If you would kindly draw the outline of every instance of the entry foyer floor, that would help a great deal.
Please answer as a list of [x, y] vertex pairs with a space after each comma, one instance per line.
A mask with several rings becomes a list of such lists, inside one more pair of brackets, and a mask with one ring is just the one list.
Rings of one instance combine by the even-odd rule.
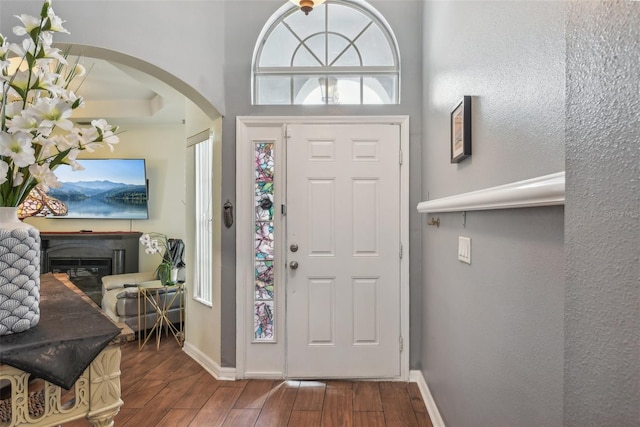
[[[400, 382], [342, 381], [278, 381], [264, 380], [218, 381], [182, 351], [175, 341], [164, 337], [161, 343], [160, 351], [156, 352], [154, 345], [148, 345], [139, 353], [137, 341], [122, 346], [121, 381], [123, 406], [115, 419], [115, 426], [132, 427], [153, 427], [157, 426], [178, 427], [222, 426], [241, 427], [247, 426], [300, 427], [394, 427], [398, 426], [423, 427], [432, 425], [416, 384]], [[64, 424], [65, 427], [90, 426], [86, 419]]]

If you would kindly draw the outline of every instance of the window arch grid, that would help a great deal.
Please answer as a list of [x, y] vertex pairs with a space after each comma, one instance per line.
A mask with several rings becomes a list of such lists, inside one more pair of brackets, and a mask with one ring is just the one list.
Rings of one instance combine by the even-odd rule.
[[319, 64], [324, 65], [326, 64], [326, 58], [324, 61], [317, 57], [316, 53], [304, 42], [312, 37], [319, 36], [323, 33], [316, 33], [300, 41], [300, 44], [295, 48], [293, 53], [291, 57], [290, 67], [294, 67], [295, 59], [297, 55], [301, 48], [303, 48], [313, 56], [317, 60]]
[[255, 73], [259, 75], [294, 75], [317, 74], [333, 74], [337, 75], [342, 74], [360, 74], [364, 75], [383, 74], [397, 74], [397, 70], [392, 67], [386, 67], [382, 66], [378, 67], [348, 67], [292, 67], [288, 68], [278, 67], [269, 67], [259, 68]]
[[[329, 0], [319, 7], [324, 7], [323, 31], [304, 32], [304, 38], [296, 33], [296, 28], [285, 21], [295, 13], [300, 13], [295, 6], [283, 6], [264, 27], [255, 49], [252, 70], [252, 101], [254, 105], [341, 103], [350, 104], [399, 104], [400, 60], [395, 36], [382, 16], [361, 0]], [[368, 20], [365, 25], [362, 18], [359, 26], [352, 31], [350, 37], [337, 31], [329, 31], [332, 10], [330, 6], [335, 4], [345, 6], [364, 16]], [[269, 42], [272, 37], [282, 37], [282, 34], [290, 34], [289, 49], [287, 62], [279, 61], [284, 65], [273, 65], [279, 62], [272, 57], [274, 48], [269, 52]], [[337, 92], [341, 88], [352, 92], [359, 91], [358, 95], [345, 93], [340, 102], [337, 97], [325, 96], [323, 90], [328, 92], [330, 87], [319, 82], [320, 78], [330, 79], [334, 82], [333, 90]], [[345, 42], [340, 47], [333, 46], [334, 52], [329, 52], [330, 43], [340, 39]], [[348, 52], [352, 56], [343, 61], [350, 65], [336, 65]], [[317, 41], [315, 46], [309, 41], [323, 34], [324, 42]], [[380, 64], [381, 58], [373, 58], [382, 48], [383, 52], [382, 60], [386, 64]], [[296, 62], [297, 54], [308, 55]], [[377, 65], [365, 65], [365, 59], [370, 64], [378, 61]], [[303, 65], [306, 59], [307, 63], [320, 65]], [[375, 29], [364, 37], [370, 28]], [[281, 26], [280, 34], [275, 31]], [[318, 101], [322, 92], [322, 102]]]

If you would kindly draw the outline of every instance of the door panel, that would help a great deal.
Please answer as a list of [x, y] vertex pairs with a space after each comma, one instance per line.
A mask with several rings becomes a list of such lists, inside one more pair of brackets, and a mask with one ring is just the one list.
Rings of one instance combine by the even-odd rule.
[[306, 304], [309, 318], [308, 345], [329, 344], [334, 344], [335, 340], [334, 303], [334, 289], [335, 281], [331, 278], [310, 278], [308, 282], [308, 297]]
[[[287, 127], [287, 184], [286, 249], [296, 243], [298, 251], [287, 251], [287, 376], [292, 377], [395, 377], [400, 375], [400, 198], [399, 127], [395, 125], [292, 125]], [[297, 268], [292, 268], [291, 262], [297, 263]]]
[[335, 197], [335, 183], [333, 179], [309, 179], [307, 196], [309, 205], [308, 213], [309, 215], [307, 227], [309, 235], [308, 238], [309, 256], [335, 256], [335, 236], [333, 232], [327, 232], [327, 230], [334, 230], [336, 221]]

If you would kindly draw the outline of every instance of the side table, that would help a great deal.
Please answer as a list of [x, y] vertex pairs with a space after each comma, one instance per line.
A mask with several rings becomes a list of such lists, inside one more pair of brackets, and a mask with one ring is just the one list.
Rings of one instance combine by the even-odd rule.
[[[173, 285], [164, 286], [158, 281], [152, 281], [150, 282], [144, 282], [137, 285], [138, 297], [138, 332], [139, 352], [144, 347], [149, 340], [155, 333], [156, 343], [156, 350], [159, 350], [163, 327], [165, 334], [171, 333], [181, 348], [184, 343], [183, 321], [184, 309], [184, 283], [180, 283]], [[168, 312], [175, 302], [178, 297], [179, 317], [178, 327], [169, 320]], [[150, 312], [155, 311], [156, 316], [155, 322], [149, 331], [147, 327], [147, 309], [149, 305], [151, 308]], [[169, 290], [176, 290], [173, 294], [169, 295]]]
[[[123, 404], [121, 397], [121, 345], [134, 339], [134, 332], [125, 324], [116, 325], [83, 293], [69, 280], [68, 274], [41, 274], [40, 286], [41, 298], [41, 318], [37, 326], [21, 333], [2, 336], [0, 342], [0, 384], [3, 392], [0, 398], [0, 426], [6, 427], [33, 426], [57, 426], [82, 418], [81, 425], [113, 426], [113, 419]], [[103, 350], [96, 355], [89, 355], [99, 347]]]

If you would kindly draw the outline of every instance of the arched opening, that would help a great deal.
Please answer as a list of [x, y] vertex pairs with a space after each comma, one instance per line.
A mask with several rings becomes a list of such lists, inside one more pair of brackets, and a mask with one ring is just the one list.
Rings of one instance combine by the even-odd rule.
[[[149, 218], [145, 220], [124, 220], [40, 218], [31, 217], [25, 220], [45, 232], [91, 230], [97, 232], [127, 231], [156, 232], [185, 241], [186, 278], [187, 296], [193, 295], [194, 249], [196, 240], [194, 207], [195, 193], [194, 176], [195, 149], [191, 142], [193, 136], [205, 133], [212, 135], [214, 172], [211, 181], [212, 212], [220, 212], [221, 172], [220, 159], [222, 118], [216, 107], [192, 87], [174, 75], [148, 62], [112, 50], [77, 44], [57, 45], [57, 47], [83, 59], [88, 69], [88, 76], [77, 94], [85, 98], [85, 107], [75, 110], [71, 119], [79, 123], [103, 117], [111, 124], [119, 126], [120, 141], [112, 152], [105, 150], [81, 153], [83, 158], [145, 158], [149, 197]], [[215, 317], [219, 311], [220, 298], [214, 299], [213, 309], [186, 297], [185, 319], [187, 344], [214, 359], [219, 345], [219, 323]], [[142, 245], [138, 245], [139, 271], [154, 271], [161, 261], [160, 256], [146, 254]], [[189, 336], [188, 324], [211, 323], [211, 335], [204, 340], [197, 336]], [[209, 285], [215, 295], [219, 295], [219, 268], [217, 259], [212, 259], [209, 265], [215, 273], [211, 275]], [[220, 218], [215, 218], [212, 224], [213, 251], [220, 253]]]
[[[120, 74], [103, 66], [100, 77], [102, 81], [91, 83], [95, 90], [99, 84], [107, 85], [125, 83], [131, 85], [136, 81], [143, 87], [169, 98], [175, 103], [180, 96], [184, 97], [182, 101], [188, 100], [201, 110], [202, 114], [206, 115], [209, 119], [214, 120], [220, 117], [219, 111], [201, 94], [192, 87], [170, 73], [154, 65], [135, 57], [107, 49], [85, 45], [57, 43], [57, 47], [64, 51], [68, 50], [69, 54], [84, 58], [89, 62], [93, 59], [103, 62], [120, 71]], [[145, 114], [150, 117], [167, 105], [157, 105]], [[103, 113], [112, 105], [97, 100]], [[127, 99], [115, 99], [110, 95], [111, 99], [115, 102], [126, 103]], [[101, 88], [106, 92], [113, 91], [115, 87]], [[91, 81], [92, 77], [90, 72], [86, 80]], [[164, 116], [165, 120], [171, 120], [169, 116]], [[124, 80], [117, 80], [119, 76]], [[121, 118], [127, 118], [123, 114]], [[183, 116], [180, 120], [186, 119]]]

